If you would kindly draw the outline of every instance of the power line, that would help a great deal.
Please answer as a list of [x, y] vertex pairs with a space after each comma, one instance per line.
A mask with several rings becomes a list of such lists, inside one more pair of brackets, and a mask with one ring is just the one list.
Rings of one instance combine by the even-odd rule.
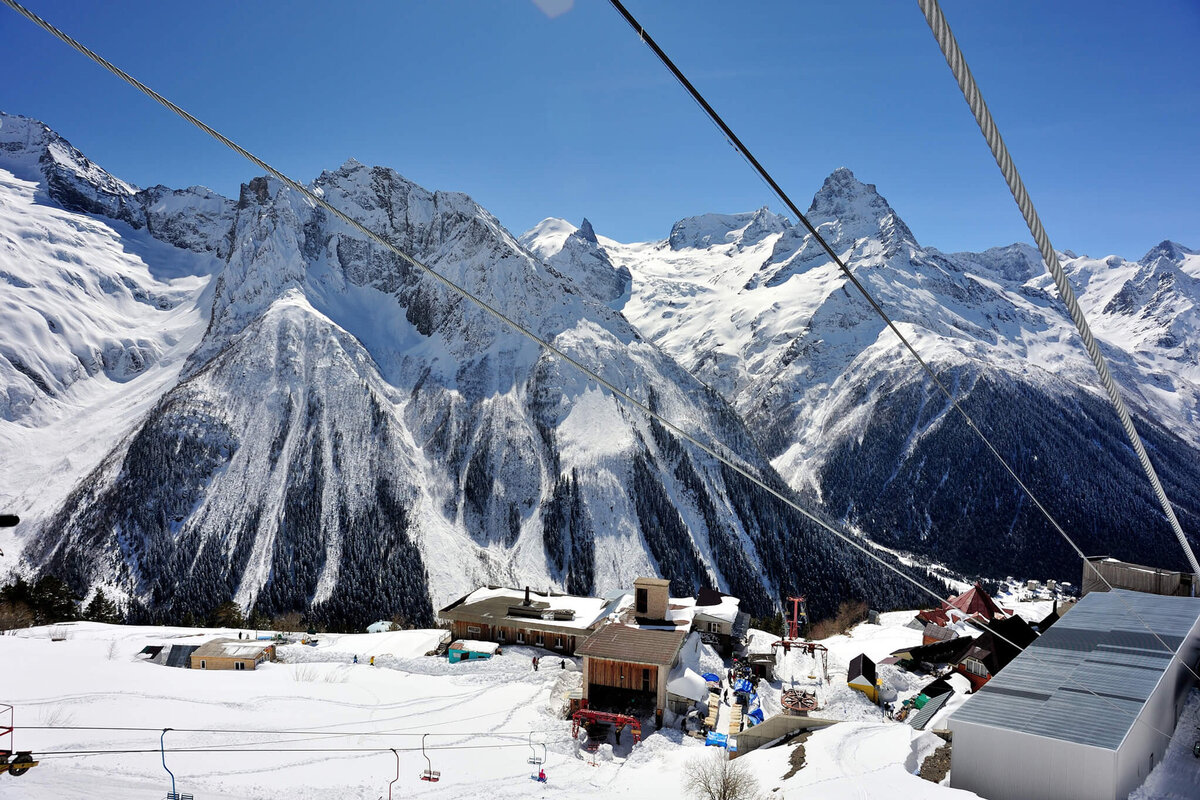
[[493, 317], [569, 364], [628, 404], [657, 421], [670, 431], [799, 513], [809, 520], [943, 604], [944, 599], [873, 552], [807, 509], [716, 449], [720, 442], [708, 445], [689, 433], [555, 345], [479, 297], [445, 277], [334, 206], [325, 199], [262, 160], [180, 107], [13, 0], [1, 0], [8, 6], [121, 79], [244, 157], [314, 204], [319, 206], [372, 241], [388, 250], [408, 264], [418, 269], [455, 294], [477, 305]]
[[[951, 608], [949, 603], [938, 594], [860, 544], [851, 537], [835, 528], [721, 453], [701, 441], [604, 378], [588, 367], [488, 303], [421, 262], [331, 204], [326, 200], [257, 157], [166, 98], [13, 0], [2, 0], [5, 4], [93, 61], [249, 160], [316, 205], [320, 206], [373, 241], [390, 251], [407, 263], [424, 272], [444, 286], [465, 299], [476, 304], [497, 319], [565, 361], [618, 397], [657, 421], [677, 435], [798, 512], [817, 525], [935, 599], [941, 607]], [[1078, 688], [1094, 696], [1118, 710], [1114, 704], [1090, 688], [1077, 683]], [[993, 630], [992, 635], [1021, 651], [1026, 649]], [[866, 296], [870, 297], [839, 259], [838, 263]], [[806, 220], [800, 215], [828, 252], [837, 257]], [[936, 377], [911, 346], [907, 345], [936, 382]], [[645, 42], [652, 42], [639, 25], [633, 23]], [[611, 0], [629, 19], [633, 19], [616, 0]], [[1162, 735], [1167, 734], [1139, 718], [1146, 725]], [[888, 319], [872, 298], [871, 303], [884, 318]], [[656, 50], [665, 61], [669, 62], [665, 54], [654, 44]], [[907, 344], [893, 323], [887, 322], [897, 334]], [[963, 410], [963, 415], [974, 429], [974, 424]], [[1035, 653], [1031, 658], [1045, 664]], [[674, 71], [683, 80], [681, 73], [671, 65]], [[976, 428], [983, 440], [991, 447], [980, 431]], [[1010, 467], [1009, 472], [1020, 482]], [[998, 452], [991, 448], [999, 459]], [[950, 398], [957, 408], [957, 402]], [[1037, 503], [1031, 492], [1030, 497]], [[698, 98], [699, 93], [692, 90]]]

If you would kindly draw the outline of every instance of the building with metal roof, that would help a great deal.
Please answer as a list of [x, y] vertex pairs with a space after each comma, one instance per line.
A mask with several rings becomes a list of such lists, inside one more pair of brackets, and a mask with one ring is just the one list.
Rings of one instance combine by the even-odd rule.
[[[1184, 664], [1196, 669], [1200, 658], [1200, 599], [1118, 591], [1090, 593], [948, 718], [953, 737], [951, 787], [973, 791], [992, 800], [1054, 800], [1123, 798], [1143, 782], [1165, 751], [1194, 678]], [[1143, 619], [1162, 642], [1141, 623]]]

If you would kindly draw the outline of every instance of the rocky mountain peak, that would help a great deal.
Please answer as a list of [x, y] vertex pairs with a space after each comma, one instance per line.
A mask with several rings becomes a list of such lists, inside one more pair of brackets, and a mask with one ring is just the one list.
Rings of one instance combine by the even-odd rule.
[[905, 239], [915, 241], [912, 233], [884, 198], [877, 191], [875, 185], [862, 183], [848, 168], [839, 167], [826, 178], [821, 188], [815, 195], [806, 215], [815, 227], [832, 222], [835, 245], [852, 242], [861, 238], [880, 235], [891, 245]]
[[587, 218], [584, 218], [578, 231], [581, 237], [587, 241], [594, 244], [599, 244], [593, 228], [590, 222]]

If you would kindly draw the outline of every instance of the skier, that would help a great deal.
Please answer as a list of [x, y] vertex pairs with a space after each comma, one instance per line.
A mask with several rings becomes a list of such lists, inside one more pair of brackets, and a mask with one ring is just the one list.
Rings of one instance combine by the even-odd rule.
[[358, 657], [356, 653], [353, 657], [353, 663], [356, 664], [358, 663]]
[[375, 666], [375, 657], [371, 655], [369, 662], [371, 666]]

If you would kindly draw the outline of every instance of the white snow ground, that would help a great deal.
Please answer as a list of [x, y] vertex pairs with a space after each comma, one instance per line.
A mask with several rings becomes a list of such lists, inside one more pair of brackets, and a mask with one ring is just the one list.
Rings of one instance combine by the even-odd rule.
[[[392, 796], [591, 797], [601, 794], [658, 799], [682, 796], [681, 781], [688, 761], [706, 750], [698, 741], [664, 728], [631, 749], [628, 733], [614, 752], [606, 745], [594, 759], [577, 757], [569, 722], [560, 717], [566, 691], [579, 680], [573, 660], [565, 671], [547, 658], [539, 672], [530, 670], [530, 648], [510, 648], [491, 661], [457, 664], [421, 655], [443, 632], [415, 631], [373, 635], [320, 635], [318, 647], [295, 645], [280, 648], [285, 658], [304, 662], [267, 664], [252, 672], [205, 672], [163, 667], [137, 661], [135, 655], [145, 644], [200, 634], [236, 634], [230, 631], [75, 624], [54, 627], [69, 634], [65, 641], [51, 642], [48, 628], [34, 628], [0, 638], [0, 674], [11, 677], [3, 699], [16, 705], [18, 746], [38, 752], [43, 762], [21, 778], [0, 777], [0, 796], [38, 800], [84, 796], [98, 800], [161, 796], [170, 786], [157, 749], [160, 729], [168, 726], [167, 746], [177, 748], [259, 745], [265, 748], [324, 748], [324, 752], [167, 753], [179, 790], [207, 800], [258, 798], [380, 798], [397, 768], [389, 747], [400, 749], [400, 777]], [[847, 698], [851, 718], [864, 720], [814, 734], [807, 744], [809, 766], [785, 783], [788, 749], [762, 750], [742, 756], [771, 797], [879, 797], [945, 798], [964, 794], [925, 782], [910, 773], [938, 740], [901, 724], [883, 722], [869, 702]], [[897, 625], [866, 626], [830, 645], [836, 654], [864, 645], [883, 652], [905, 635]], [[536, 731], [548, 739], [547, 785], [530, 782], [528, 731]], [[441, 782], [421, 783], [420, 733], [426, 732]], [[51, 755], [52, 751], [100, 748], [149, 751], [106, 755]], [[45, 730], [42, 726], [148, 727], [148, 731]], [[188, 733], [186, 728], [251, 730], [265, 733]], [[337, 747], [380, 747], [380, 752], [336, 752]], [[377, 655], [376, 668], [363, 663], [369, 654]], [[280, 729], [321, 733], [269, 733]]]
[[[546, 651], [514, 646], [492, 660], [450, 665], [445, 658], [424, 656], [446, 634], [441, 630], [319, 636], [317, 646], [289, 645], [279, 648], [283, 662], [264, 665], [254, 672], [206, 672], [168, 668], [139, 661], [135, 654], [146, 644], [237, 635], [234, 630], [120, 626], [75, 623], [20, 631], [0, 637], [0, 674], [6, 677], [3, 701], [16, 705], [17, 744], [36, 753], [42, 764], [19, 778], [0, 776], [0, 798], [121, 800], [160, 796], [170, 787], [157, 748], [162, 727], [175, 728], [166, 737], [168, 748], [258, 747], [260, 752], [167, 752], [167, 763], [176, 774], [177, 788], [202, 800], [382, 798], [397, 772], [389, 747], [399, 750], [400, 776], [392, 797], [455, 797], [459, 796], [584, 798], [602, 795], [661, 800], [683, 796], [682, 780], [690, 760], [712, 751], [674, 729], [644, 729], [647, 738], [634, 748], [627, 732], [618, 745], [581, 758], [563, 714], [566, 693], [580, 681], [576, 661], [548, 657], [534, 673], [529, 657]], [[883, 718], [882, 711], [844, 683], [847, 662], [861, 651], [876, 659], [920, 639], [920, 632], [905, 626], [913, 612], [894, 612], [826, 641], [832, 680], [824, 683], [810, 658], [794, 651], [779, 669], [781, 680], [759, 690], [766, 712], [775, 713], [783, 686], [815, 686], [824, 701], [818, 716], [846, 721], [813, 733], [806, 743], [806, 767], [785, 781], [792, 747], [761, 748], [737, 760], [751, 769], [767, 798], [911, 798], [935, 800], [976, 795], [925, 781], [914, 775], [922, 760], [942, 743], [938, 737]], [[1193, 693], [1167, 756], [1132, 800], [1192, 798], [1200, 777], [1200, 762], [1191, 756], [1192, 731], [1200, 722], [1200, 691]], [[903, 699], [930, 680], [881, 664], [880, 675]], [[529, 732], [547, 742], [546, 785], [530, 782]], [[420, 737], [426, 732], [437, 783], [421, 782]], [[717, 667], [707, 648], [689, 658], [689, 666], [707, 671]], [[143, 751], [89, 755], [60, 753], [96, 749]], [[146, 728], [150, 730], [72, 730], [86, 726]], [[341, 751], [337, 748], [380, 748], [372, 752]], [[1017, 607], [1035, 617], [1041, 609]], [[51, 642], [51, 632], [68, 638]]]

